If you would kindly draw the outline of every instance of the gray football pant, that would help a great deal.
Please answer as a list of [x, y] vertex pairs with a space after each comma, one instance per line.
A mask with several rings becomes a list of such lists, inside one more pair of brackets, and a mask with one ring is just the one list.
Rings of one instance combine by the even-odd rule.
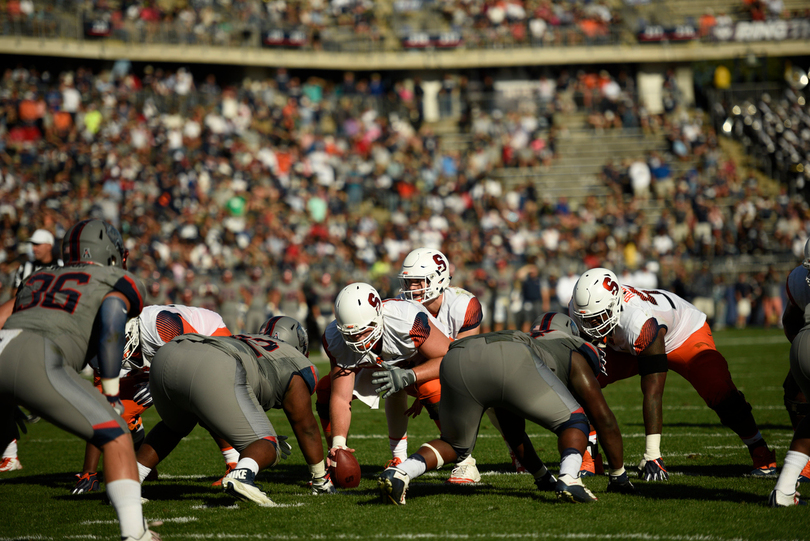
[[187, 341], [167, 343], [159, 349], [152, 362], [150, 377], [150, 385], [155, 407], [165, 424], [173, 431], [186, 436], [199, 423], [231, 444], [240, 453], [250, 444], [260, 439], [273, 439], [277, 435], [247, 381], [244, 366], [232, 356], [213, 346]]
[[5, 343], [0, 356], [0, 401], [7, 405], [19, 404], [44, 418], [55, 425], [99, 447], [129, 432], [126, 423], [109, 404], [106, 398], [87, 380], [83, 378], [70, 366], [66, 363], [61, 350], [51, 340], [31, 331], [23, 331], [9, 341], [8, 337], [17, 330], [2, 330], [0, 334], [0, 347]]
[[[581, 411], [581, 407], [568, 390], [545, 364], [537, 365], [528, 346], [515, 342], [500, 341], [487, 344], [483, 339], [468, 341], [469, 347], [452, 347], [445, 356], [440, 366], [440, 377], [442, 393], [439, 415], [443, 440], [450, 444], [461, 455], [471, 453], [476, 440], [481, 418], [487, 408], [502, 409], [523, 419], [529, 420], [555, 432], [570, 419], [572, 412]], [[503, 413], [496, 411], [500, 417]]]

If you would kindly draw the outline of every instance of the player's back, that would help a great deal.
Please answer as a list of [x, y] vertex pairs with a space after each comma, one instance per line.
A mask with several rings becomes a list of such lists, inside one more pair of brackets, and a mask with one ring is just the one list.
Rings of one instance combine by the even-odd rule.
[[645, 323], [653, 317], [660, 327], [666, 327], [665, 346], [667, 354], [672, 352], [685, 342], [690, 336], [705, 324], [706, 315], [691, 304], [673, 293], [659, 289], [641, 290], [630, 286], [622, 285], [623, 295], [623, 304], [618, 323], [613, 335], [611, 345], [616, 349], [637, 354], [644, 350], [640, 344], [645, 343]]
[[280, 408], [292, 376], [299, 375], [303, 378], [312, 392], [317, 382], [318, 376], [317, 371], [311, 361], [294, 347], [282, 341], [273, 339], [265, 335], [245, 334], [230, 336], [211, 337], [193, 333], [183, 335], [173, 340], [177, 342], [188, 341], [202, 343], [215, 347], [232, 356], [240, 362], [245, 370], [247, 380], [263, 409]]
[[30, 330], [46, 336], [59, 346], [68, 362], [78, 371], [86, 359], [94, 355], [95, 351], [88, 351], [98, 311], [106, 295], [114, 291], [122, 293], [130, 302], [130, 316], [138, 315], [142, 311], [145, 288], [139, 279], [124, 269], [88, 264], [80, 264], [64, 267], [46, 267], [35, 273], [24, 282], [18, 293], [13, 314], [8, 319], [4, 328]]
[[203, 308], [180, 305], [158, 305], [145, 307], [140, 315], [141, 325], [141, 336], [140, 341], [143, 354], [147, 360], [153, 358], [157, 350], [170, 340], [182, 334], [195, 333], [210, 336], [216, 333], [223, 334], [227, 329], [221, 316], [215, 312]]

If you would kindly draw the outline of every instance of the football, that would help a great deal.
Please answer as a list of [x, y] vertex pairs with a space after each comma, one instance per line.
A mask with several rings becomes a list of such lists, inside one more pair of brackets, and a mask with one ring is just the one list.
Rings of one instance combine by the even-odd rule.
[[353, 488], [358, 486], [361, 478], [361, 472], [359, 464], [353, 452], [340, 448], [335, 450], [334, 454], [335, 460], [329, 470], [332, 481], [337, 487], [344, 488]]

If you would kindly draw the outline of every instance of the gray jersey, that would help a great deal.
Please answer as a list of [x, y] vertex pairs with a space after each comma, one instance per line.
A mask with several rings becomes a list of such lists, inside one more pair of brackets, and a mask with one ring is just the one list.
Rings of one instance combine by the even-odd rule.
[[98, 311], [105, 296], [112, 292], [122, 293], [130, 302], [129, 318], [137, 316], [142, 311], [145, 289], [141, 280], [128, 271], [115, 267], [108, 267], [89, 264], [81, 264], [64, 267], [53, 266], [42, 268], [27, 279], [18, 292], [13, 313], [3, 328], [28, 330], [46, 336], [60, 348], [67, 364], [79, 371], [88, 359], [96, 355], [95, 344], [90, 343]]
[[195, 334], [188, 334], [176, 338], [175, 341], [185, 341], [200, 342], [217, 348], [237, 359], [244, 366], [247, 376], [247, 380], [259, 403], [265, 411], [280, 408], [292, 377], [299, 375], [304, 379], [311, 391], [314, 390], [318, 377], [316, 369], [308, 359], [292, 346], [264, 335], [253, 335], [245, 334], [228, 337], [211, 337]]

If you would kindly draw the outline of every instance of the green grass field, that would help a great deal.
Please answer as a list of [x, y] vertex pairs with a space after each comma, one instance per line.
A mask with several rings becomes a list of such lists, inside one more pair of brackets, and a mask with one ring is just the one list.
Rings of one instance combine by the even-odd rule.
[[[605, 493], [607, 478], [590, 478], [585, 482], [601, 500], [589, 506], [559, 503], [552, 494], [536, 492], [531, 476], [512, 474], [510, 458], [499, 435], [484, 417], [475, 453], [483, 479], [477, 486], [452, 486], [444, 484], [451, 468], [429, 473], [413, 482], [404, 508], [380, 504], [375, 479], [389, 455], [384, 412], [355, 403], [349, 444], [356, 449], [364, 473], [360, 486], [332, 496], [310, 496], [306, 490], [307, 469], [293, 439], [293, 457], [261, 473], [258, 480], [278, 506], [271, 509], [235, 501], [210, 484], [224, 472], [223, 461], [211, 437], [198, 427], [159, 467], [160, 480], [143, 485], [144, 513], [149, 522], [163, 521], [156, 529], [164, 539], [384, 539], [604, 539], [724, 541], [810, 539], [810, 508], [769, 509], [765, 504], [775, 481], [742, 477], [752, 466], [746, 449], [731, 431], [723, 427], [690, 386], [676, 374], [670, 372], [666, 388], [662, 450], [672, 479], [667, 483], [634, 482], [641, 496], [630, 497]], [[115, 539], [118, 533], [114, 510], [103, 501], [103, 492], [71, 497], [70, 490], [82, 463], [84, 442], [42, 421], [31, 426], [20, 442], [21, 471], [0, 474], [0, 539]], [[793, 433], [782, 403], [782, 382], [788, 369], [788, 344], [778, 329], [716, 332], [717, 346], [728, 360], [734, 380], [753, 406], [757, 422], [781, 464]], [[637, 464], [645, 447], [639, 384], [635, 378], [605, 388], [606, 397], [622, 426], [627, 465]], [[555, 436], [532, 424], [528, 429], [539, 453], [554, 471], [558, 461]], [[435, 425], [424, 414], [410, 423], [410, 451], [436, 436]], [[269, 415], [279, 434], [292, 434], [282, 412], [273, 410]], [[158, 415], [151, 409], [145, 417], [147, 428], [155, 425]], [[327, 366], [316, 358], [322, 374]]]

